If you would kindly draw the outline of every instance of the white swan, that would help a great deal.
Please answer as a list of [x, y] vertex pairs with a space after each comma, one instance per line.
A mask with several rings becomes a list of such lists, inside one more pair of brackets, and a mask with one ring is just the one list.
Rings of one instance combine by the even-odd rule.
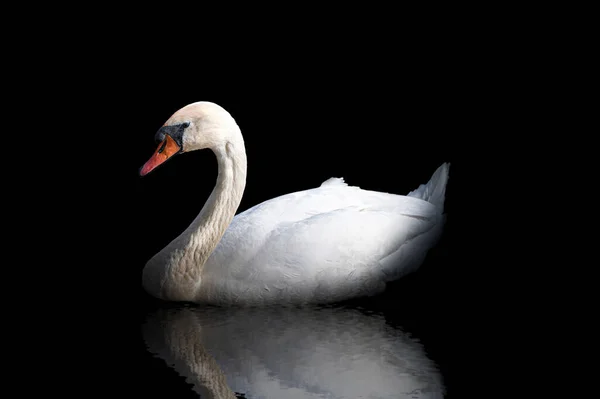
[[428, 182], [405, 196], [365, 190], [347, 185], [341, 178], [331, 178], [316, 188], [284, 195], [261, 203], [234, 217], [244, 190], [246, 178], [246, 156], [244, 142], [240, 129], [231, 115], [221, 107], [211, 102], [196, 102], [183, 107], [172, 115], [155, 136], [161, 144], [139, 172], [143, 176], [176, 154], [208, 148], [215, 153], [218, 163], [218, 178], [214, 189], [201, 211], [188, 228], [148, 261], [143, 271], [143, 286], [148, 293], [160, 299], [222, 305], [245, 305], [329, 303], [382, 292], [386, 283], [418, 268], [428, 251], [437, 241], [444, 223], [443, 209], [449, 164], [443, 163]]

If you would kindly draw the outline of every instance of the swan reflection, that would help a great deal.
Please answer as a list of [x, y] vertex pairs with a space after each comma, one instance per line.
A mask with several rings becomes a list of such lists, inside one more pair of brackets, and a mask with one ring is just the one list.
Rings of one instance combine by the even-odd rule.
[[436, 366], [426, 355], [422, 346], [403, 332], [388, 325], [381, 315], [367, 313], [354, 309], [324, 307], [320, 308], [250, 308], [228, 309], [208, 307], [196, 308], [186, 306], [173, 309], [160, 309], [149, 317], [143, 328], [144, 338], [150, 351], [164, 360], [191, 383], [201, 398], [236, 398], [234, 392], [241, 393], [247, 398], [443, 398], [444, 389], [441, 376]]

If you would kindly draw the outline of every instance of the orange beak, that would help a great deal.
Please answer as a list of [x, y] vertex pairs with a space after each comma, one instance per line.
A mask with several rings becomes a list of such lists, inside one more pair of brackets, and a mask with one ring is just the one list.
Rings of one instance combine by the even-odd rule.
[[165, 135], [165, 139], [161, 142], [156, 150], [150, 159], [144, 164], [140, 170], [140, 175], [144, 176], [153, 170], [173, 156], [179, 153], [181, 149], [177, 143], [168, 135]]

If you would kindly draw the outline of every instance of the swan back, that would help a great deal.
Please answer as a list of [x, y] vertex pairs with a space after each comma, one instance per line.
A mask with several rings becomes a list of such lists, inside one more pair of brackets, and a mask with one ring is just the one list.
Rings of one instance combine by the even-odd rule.
[[[444, 223], [443, 198], [444, 189], [435, 185], [447, 183], [448, 165], [441, 165], [430, 182], [406, 196], [370, 191], [347, 185], [342, 179], [333, 178], [326, 181], [319, 187], [274, 198], [237, 215], [206, 263], [203, 275], [202, 299], [214, 303], [228, 304], [307, 303], [322, 303], [335, 302], [358, 296], [375, 294], [383, 290], [386, 283], [413, 271], [421, 264], [427, 252], [438, 240]], [[441, 202], [436, 205], [419, 196]]]

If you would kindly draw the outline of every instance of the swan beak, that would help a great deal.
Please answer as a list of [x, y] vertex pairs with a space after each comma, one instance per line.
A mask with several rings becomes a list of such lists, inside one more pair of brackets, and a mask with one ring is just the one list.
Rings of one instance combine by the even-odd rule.
[[173, 156], [181, 152], [181, 148], [179, 146], [169, 135], [165, 135], [165, 139], [161, 142], [156, 150], [150, 159], [144, 164], [140, 170], [140, 175], [144, 176], [153, 170]]

